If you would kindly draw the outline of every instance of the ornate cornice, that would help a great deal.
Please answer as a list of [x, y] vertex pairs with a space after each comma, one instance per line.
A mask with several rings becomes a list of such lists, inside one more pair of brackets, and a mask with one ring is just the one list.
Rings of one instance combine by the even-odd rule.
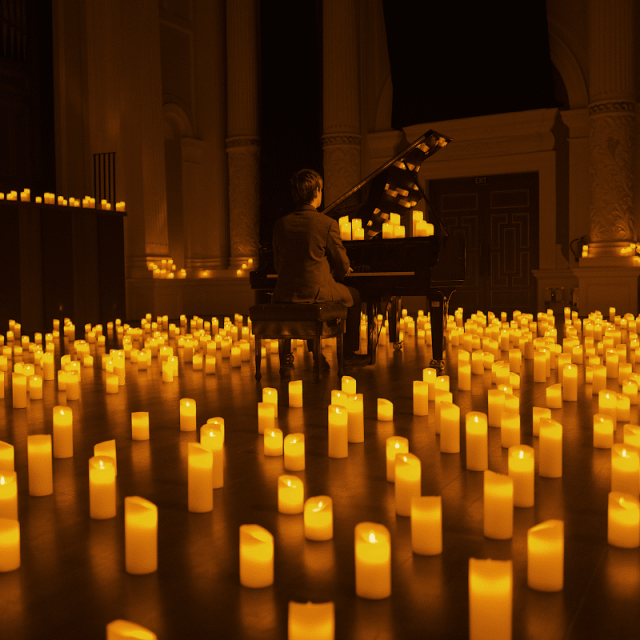
[[618, 113], [631, 114], [635, 113], [636, 105], [634, 101], [621, 100], [617, 101], [605, 101], [594, 103], [589, 106], [589, 116], [595, 116], [607, 113]]
[[239, 147], [243, 147], [260, 146], [260, 138], [253, 136], [240, 136], [236, 137], [231, 137], [226, 139], [225, 142], [227, 149]]
[[322, 143], [323, 147], [334, 146], [342, 146], [346, 145], [351, 146], [360, 146], [361, 142], [361, 136], [354, 134], [332, 134], [322, 136]]

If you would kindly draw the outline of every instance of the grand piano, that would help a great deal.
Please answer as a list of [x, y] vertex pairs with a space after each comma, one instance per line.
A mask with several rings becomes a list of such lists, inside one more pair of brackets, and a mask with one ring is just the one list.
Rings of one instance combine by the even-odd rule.
[[[375, 321], [377, 315], [388, 313], [389, 325], [389, 338], [396, 348], [402, 348], [398, 328], [401, 315], [402, 296], [425, 296], [431, 316], [432, 344], [432, 366], [440, 371], [444, 368], [443, 335], [450, 298], [456, 287], [465, 281], [465, 247], [463, 238], [450, 236], [419, 185], [418, 173], [424, 161], [449, 143], [451, 139], [433, 130], [429, 130], [324, 209], [323, 213], [337, 220], [348, 216], [349, 220], [360, 219], [364, 230], [364, 240], [343, 240], [353, 271], [342, 281], [359, 289], [367, 308], [369, 335], [368, 350], [374, 363], [379, 329]], [[256, 290], [273, 291], [278, 277], [273, 265], [271, 244], [261, 246], [258, 268], [250, 273], [251, 287]], [[427, 205], [434, 235], [419, 237], [413, 235], [413, 213], [423, 199]], [[410, 238], [383, 238], [383, 225], [391, 220], [392, 214], [398, 215]]]

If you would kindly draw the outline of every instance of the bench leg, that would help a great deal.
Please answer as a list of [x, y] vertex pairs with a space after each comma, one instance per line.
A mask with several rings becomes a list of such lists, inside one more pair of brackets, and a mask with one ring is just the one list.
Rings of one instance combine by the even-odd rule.
[[320, 380], [320, 362], [322, 353], [321, 350], [321, 339], [322, 323], [319, 323], [320, 327], [316, 329], [316, 334], [314, 338], [314, 379], [317, 384]]
[[256, 372], [255, 376], [256, 380], [261, 381], [261, 358], [262, 340], [256, 336], [255, 343], [255, 364]]

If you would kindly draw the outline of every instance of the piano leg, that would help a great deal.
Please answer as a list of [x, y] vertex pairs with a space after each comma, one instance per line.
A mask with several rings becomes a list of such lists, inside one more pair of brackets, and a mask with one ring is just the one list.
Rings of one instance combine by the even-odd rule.
[[378, 301], [366, 301], [367, 323], [367, 352], [370, 356], [372, 365], [376, 363], [376, 355], [378, 338], [378, 334], [376, 324], [376, 320], [378, 312]]
[[438, 373], [442, 373], [444, 369], [444, 331], [450, 297], [455, 290], [446, 291], [429, 289], [427, 295], [429, 305], [431, 322], [432, 342], [432, 358], [430, 366], [437, 369]]
[[399, 350], [402, 349], [402, 340], [400, 340], [400, 333], [399, 328], [401, 319], [402, 307], [402, 296], [394, 296], [390, 298], [388, 307], [389, 331], [389, 339], [393, 344], [395, 350]]

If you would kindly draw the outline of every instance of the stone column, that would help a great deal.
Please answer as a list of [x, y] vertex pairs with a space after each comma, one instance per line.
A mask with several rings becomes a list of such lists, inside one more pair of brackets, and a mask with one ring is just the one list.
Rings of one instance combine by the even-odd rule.
[[259, 246], [259, 210], [260, 166], [258, 54], [259, 30], [256, 0], [227, 0], [226, 9], [227, 39], [227, 130], [226, 149], [228, 156], [229, 188], [229, 212], [230, 268], [236, 268], [249, 258], [257, 258]]
[[323, 120], [324, 206], [328, 205], [361, 180], [361, 150], [359, 56], [358, 4], [356, 0], [324, 0], [322, 4], [323, 10]]

